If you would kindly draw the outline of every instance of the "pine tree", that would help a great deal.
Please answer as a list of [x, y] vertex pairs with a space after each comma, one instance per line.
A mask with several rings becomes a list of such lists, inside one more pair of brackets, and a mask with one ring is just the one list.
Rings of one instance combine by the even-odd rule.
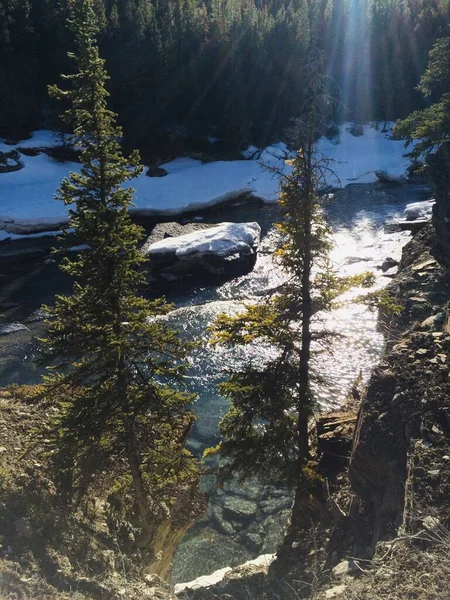
[[75, 279], [72, 296], [58, 296], [50, 318], [47, 338], [42, 340], [41, 361], [51, 369], [44, 382], [44, 395], [59, 408], [53, 422], [43, 434], [51, 452], [60, 494], [68, 504], [75, 504], [95, 485], [102, 483], [118, 496], [126, 494], [134, 519], [143, 531], [143, 537], [148, 543], [153, 525], [170, 504], [173, 485], [196, 476], [196, 462], [183, 446], [194, 418], [189, 406], [195, 398], [178, 388], [185, 370], [188, 348], [162, 318], [171, 308], [161, 299], [149, 301], [138, 295], [146, 280], [141, 268], [144, 259], [136, 246], [143, 232], [129, 217], [134, 190], [123, 186], [142, 172], [136, 151], [125, 159], [120, 148], [121, 132], [107, 106], [106, 72], [96, 44], [97, 23], [89, 0], [73, 0], [70, 27], [75, 35], [77, 53], [69, 55], [76, 65], [76, 72], [63, 78], [71, 83], [71, 89], [65, 91], [53, 85], [50, 94], [70, 104], [65, 117], [73, 126], [75, 147], [81, 150], [81, 171], [62, 180], [57, 198], [69, 207], [70, 225], [83, 248], [75, 260], [64, 259], [61, 269]]
[[450, 133], [450, 36], [437, 41], [430, 53], [428, 66], [422, 78], [418, 88], [426, 97], [434, 97], [435, 102], [425, 109], [420, 111], [416, 111], [403, 120], [397, 122], [394, 131], [395, 135], [406, 138], [407, 144], [417, 139], [417, 142], [409, 153], [410, 157], [417, 157], [424, 153], [434, 152], [438, 146], [448, 141]]
[[315, 141], [323, 133], [324, 117], [329, 109], [326, 81], [322, 74], [323, 60], [321, 53], [312, 49], [307, 66], [309, 78], [301, 120], [296, 124], [298, 151], [290, 163], [292, 172], [282, 175], [279, 200], [285, 219], [278, 225], [284, 240], [277, 254], [281, 266], [286, 275], [286, 282], [263, 303], [246, 307], [244, 312], [234, 317], [221, 315], [215, 325], [212, 342], [237, 346], [249, 344], [276, 349], [274, 356], [261, 365], [247, 364], [240, 370], [228, 374], [228, 379], [220, 385], [223, 394], [231, 400], [231, 407], [219, 425], [223, 440], [212, 452], [219, 452], [226, 459], [221, 473], [224, 478], [238, 473], [242, 479], [255, 475], [265, 480], [279, 480], [297, 488], [299, 497], [319, 483], [311, 459], [310, 420], [316, 407], [311, 383], [322, 375], [311, 371], [312, 344], [326, 346], [332, 333], [312, 326], [320, 313], [331, 309], [337, 296], [356, 283], [371, 283], [372, 277], [340, 278], [331, 268], [328, 256], [331, 246], [330, 232], [323, 213], [322, 203], [317, 190], [331, 166], [328, 160], [316, 152]]
[[423, 110], [414, 112], [406, 118], [396, 123], [394, 132], [397, 136], [406, 138], [406, 144], [417, 141], [408, 154], [413, 159], [427, 154], [427, 161], [431, 178], [435, 186], [435, 195], [436, 201], [433, 211], [433, 223], [436, 234], [433, 241], [433, 254], [442, 264], [450, 268], [450, 36], [437, 41], [430, 52], [429, 63], [420, 83], [419, 89], [425, 95], [436, 101]]

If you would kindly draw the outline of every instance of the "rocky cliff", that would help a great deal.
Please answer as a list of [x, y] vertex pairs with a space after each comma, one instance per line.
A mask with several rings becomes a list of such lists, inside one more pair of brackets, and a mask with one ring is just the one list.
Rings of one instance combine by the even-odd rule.
[[429, 228], [416, 236], [405, 248], [399, 274], [390, 289], [397, 303], [404, 307], [401, 315], [392, 319], [388, 327], [386, 347], [382, 362], [373, 374], [360, 410], [354, 441], [349, 473], [352, 488], [364, 502], [373, 504], [374, 541], [387, 534], [394, 534], [398, 528], [413, 529], [420, 527], [421, 519], [436, 510], [440, 511], [444, 502], [450, 498], [450, 464], [448, 443], [450, 439], [450, 333], [448, 312], [450, 295], [448, 272], [431, 254], [437, 246], [433, 230]]

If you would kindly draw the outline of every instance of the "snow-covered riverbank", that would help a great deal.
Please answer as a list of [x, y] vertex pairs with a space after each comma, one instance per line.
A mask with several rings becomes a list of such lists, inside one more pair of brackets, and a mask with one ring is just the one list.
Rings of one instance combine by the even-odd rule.
[[[132, 183], [136, 191], [133, 212], [142, 217], [159, 217], [189, 213], [242, 198], [259, 199], [266, 203], [277, 202], [278, 178], [264, 168], [262, 163], [284, 168], [287, 151], [286, 145], [281, 142], [260, 151], [254, 147], [246, 156], [253, 155], [253, 159], [205, 163], [189, 158], [178, 158], [164, 165], [168, 175], [162, 178], [146, 177], [146, 171]], [[6, 144], [0, 139], [0, 152], [18, 151], [23, 168], [17, 171], [0, 174], [0, 239], [15, 238], [19, 235], [58, 230], [68, 222], [67, 207], [52, 197], [62, 178], [70, 172], [79, 170], [80, 164], [73, 162], [59, 162], [44, 154], [26, 156], [20, 149], [53, 147], [61, 144], [58, 134], [48, 131], [36, 131], [31, 138], [14, 145]], [[377, 181], [381, 175], [392, 180], [402, 180], [406, 178], [411, 162], [402, 156], [405, 151], [403, 142], [390, 139], [391, 123], [385, 133], [379, 125], [365, 125], [360, 135], [356, 135], [352, 124], [346, 123], [340, 127], [340, 134], [331, 139], [321, 138], [318, 143], [318, 151], [334, 161], [332, 168], [336, 175], [330, 175], [327, 183], [334, 187], [343, 187], [352, 183], [372, 183]]]

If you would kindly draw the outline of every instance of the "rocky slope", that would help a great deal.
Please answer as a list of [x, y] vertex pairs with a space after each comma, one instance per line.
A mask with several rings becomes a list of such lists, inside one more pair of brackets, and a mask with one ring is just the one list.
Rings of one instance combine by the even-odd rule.
[[138, 600], [158, 597], [171, 598], [171, 587], [163, 580], [170, 578], [173, 553], [185, 532], [206, 511], [206, 497], [198, 491], [198, 482], [176, 487], [163, 516], [155, 513], [151, 524], [153, 536], [146, 545], [140, 547], [137, 541], [140, 531], [115, 504], [113, 494], [107, 496], [108, 481], [99, 482], [89, 497], [68, 510], [57, 496], [48, 457], [36, 440], [36, 430], [44, 424], [55, 409], [41, 396], [39, 386], [12, 386], [7, 390], [0, 390], [0, 599], [11, 600], [36, 598], [50, 600], [78, 599], [83, 600]]

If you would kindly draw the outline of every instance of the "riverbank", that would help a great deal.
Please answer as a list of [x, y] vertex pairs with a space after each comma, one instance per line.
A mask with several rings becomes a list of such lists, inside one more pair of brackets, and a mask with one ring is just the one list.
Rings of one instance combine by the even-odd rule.
[[[240, 160], [199, 160], [182, 156], [160, 166], [156, 177], [153, 169], [145, 167], [142, 174], [131, 183], [136, 192], [134, 205], [130, 212], [139, 220], [164, 219], [194, 214], [200, 210], [238, 202], [258, 201], [271, 204], [277, 201], [279, 178], [273, 173], [273, 168], [281, 172], [289, 168], [285, 161], [292, 156], [285, 142], [277, 142], [263, 149], [251, 147], [241, 152]], [[63, 177], [71, 171], [78, 172], [81, 166], [66, 149], [57, 131], [35, 131], [29, 139], [10, 145], [0, 139], [0, 155], [15, 153], [16, 162], [9, 172], [0, 173], [0, 240], [22, 239], [23, 235], [38, 235], [50, 231], [57, 231], [68, 226], [68, 208], [62, 202], [54, 200], [54, 195]], [[333, 131], [333, 136], [320, 138], [317, 143], [317, 152], [326, 156], [333, 164], [325, 184], [333, 188], [342, 188], [355, 183], [374, 183], [378, 181], [405, 181], [413, 165], [404, 155], [404, 141], [391, 139], [392, 122], [383, 124], [374, 122], [357, 129], [352, 123], [344, 123]]]

